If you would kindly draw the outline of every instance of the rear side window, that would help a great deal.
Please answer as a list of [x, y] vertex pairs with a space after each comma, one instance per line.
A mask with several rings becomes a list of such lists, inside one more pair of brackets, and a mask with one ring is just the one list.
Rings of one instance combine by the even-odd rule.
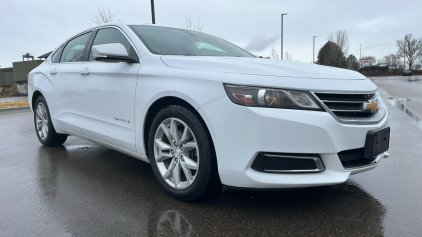
[[90, 36], [91, 32], [84, 34], [75, 38], [68, 42], [68, 43], [65, 47], [61, 56], [60, 62], [75, 62], [84, 61], [83, 56], [84, 50], [87, 44], [87, 42]]
[[51, 60], [54, 63], [59, 63], [61, 54], [64, 46], [62, 46], [52, 55]]
[[[132, 46], [125, 36], [118, 30], [114, 28], [106, 28], [104, 29], [100, 29], [96, 35], [94, 40], [92, 46], [104, 44], [118, 43], [122, 44], [125, 48], [128, 54], [128, 56], [136, 58], [137, 56]], [[90, 50], [89, 59], [89, 61], [95, 61], [95, 58], [93, 57], [92, 50]]]

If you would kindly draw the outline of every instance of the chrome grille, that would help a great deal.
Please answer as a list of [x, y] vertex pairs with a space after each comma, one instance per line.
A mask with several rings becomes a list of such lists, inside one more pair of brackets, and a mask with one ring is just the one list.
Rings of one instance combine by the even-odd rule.
[[371, 101], [375, 101], [380, 106], [376, 93], [349, 93], [351, 94], [343, 93], [313, 93], [319, 100], [323, 105], [327, 111], [331, 112], [332, 115], [341, 122], [346, 122], [352, 123], [356, 122], [363, 123], [374, 123], [380, 121], [384, 117], [385, 113], [385, 109], [378, 106], [376, 110], [370, 111], [372, 110], [365, 109], [365, 104], [371, 103]]

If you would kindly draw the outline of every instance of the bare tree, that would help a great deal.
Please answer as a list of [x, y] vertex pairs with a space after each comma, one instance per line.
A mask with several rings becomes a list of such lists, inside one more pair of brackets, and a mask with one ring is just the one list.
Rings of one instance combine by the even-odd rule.
[[285, 56], [284, 54], [284, 59], [287, 60], [293, 60], [293, 58], [292, 54], [289, 54], [286, 50]]
[[333, 62], [333, 66], [337, 67], [341, 67], [345, 58], [345, 55], [348, 55], [349, 45], [347, 32], [344, 30], [340, 30], [334, 33], [336, 34], [331, 33], [327, 38], [328, 41], [333, 43], [336, 45], [331, 45], [329, 52], [327, 56], [328, 56], [330, 61]]
[[273, 45], [270, 51], [270, 57], [274, 59], [278, 59], [278, 54], [274, 47]]
[[409, 65], [409, 69], [412, 69], [412, 66], [415, 61], [418, 57], [422, 55], [422, 38], [417, 39], [413, 37], [414, 36], [410, 33], [406, 34], [404, 39], [402, 40], [397, 40], [396, 43], [398, 49], [397, 53], [401, 56], [405, 58], [405, 60]]
[[107, 10], [107, 13], [104, 9], [100, 9], [98, 6], [98, 15], [95, 15], [91, 20], [98, 25], [106, 23], [112, 22], [114, 15], [109, 11], [111, 10]]
[[390, 67], [398, 67], [399, 56], [396, 54], [389, 54], [391, 55], [384, 56], [385, 61], [386, 59], [386, 64]]
[[197, 32], [202, 32], [203, 24], [204, 23], [200, 24], [199, 18], [197, 24], [194, 24], [190, 18], [191, 17], [185, 16], [186, 20], [185, 26], [184, 28], [188, 30], [199, 31]]

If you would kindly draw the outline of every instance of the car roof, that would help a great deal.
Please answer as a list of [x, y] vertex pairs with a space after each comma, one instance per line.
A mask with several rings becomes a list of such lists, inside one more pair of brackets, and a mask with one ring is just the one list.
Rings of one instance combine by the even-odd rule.
[[[124, 26], [139, 25], [154, 26], [159, 27], [163, 27], [177, 29], [181, 29], [183, 28], [172, 27], [164, 25], [148, 23], [138, 23], [120, 22], [110, 22], [112, 23], [107, 23], [94, 26], [86, 29], [80, 32], [81, 33], [90, 30], [103, 27], [106, 26], [116, 26], [120, 27]], [[186, 30], [188, 29], [184, 29], [182, 30]]]

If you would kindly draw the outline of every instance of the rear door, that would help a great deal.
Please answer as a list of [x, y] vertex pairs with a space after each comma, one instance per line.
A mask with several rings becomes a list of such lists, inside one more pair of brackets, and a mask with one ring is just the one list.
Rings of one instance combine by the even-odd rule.
[[55, 125], [67, 130], [80, 133], [79, 124], [79, 117], [78, 98], [80, 95], [80, 89], [78, 85], [78, 81], [80, 76], [79, 71], [82, 66], [87, 60], [87, 54], [86, 47], [88, 44], [92, 31], [81, 34], [68, 41], [52, 55], [52, 62], [49, 66], [46, 73], [53, 84], [56, 90], [46, 93], [50, 98], [46, 98], [52, 115], [53, 121]]
[[[137, 73], [140, 67], [140, 63], [110, 62], [100, 62], [95, 60], [90, 51], [88, 61], [80, 70], [84, 72], [79, 81], [79, 85], [82, 90], [79, 99], [79, 106], [81, 114], [80, 122], [81, 132], [85, 135], [131, 151], [135, 151], [135, 125], [134, 106], [135, 92], [137, 81]], [[128, 52], [129, 56], [138, 57], [134, 47], [124, 33], [119, 28], [113, 27], [105, 27], [97, 30], [96, 34], [90, 47], [103, 44], [118, 43], [122, 44]]]

